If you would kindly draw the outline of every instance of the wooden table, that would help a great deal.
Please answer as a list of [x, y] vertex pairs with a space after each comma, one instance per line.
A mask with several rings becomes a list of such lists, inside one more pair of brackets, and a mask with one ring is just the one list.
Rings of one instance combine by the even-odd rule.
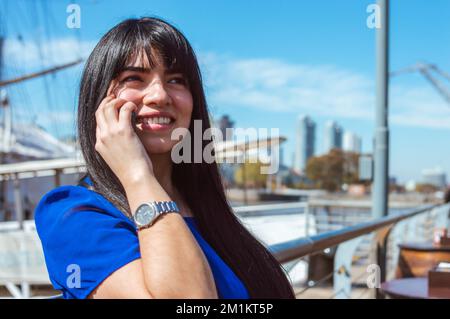
[[450, 246], [434, 245], [431, 243], [405, 243], [399, 245], [400, 251], [397, 269], [396, 270], [396, 278], [419, 277], [425, 277], [428, 275], [428, 271], [434, 267], [440, 262], [450, 262]]
[[447, 289], [442, 289], [431, 294], [429, 293], [428, 286], [428, 277], [417, 277], [415, 278], [407, 278], [397, 279], [386, 282], [381, 285], [381, 291], [386, 295], [392, 298], [401, 299], [450, 299], [450, 287]]

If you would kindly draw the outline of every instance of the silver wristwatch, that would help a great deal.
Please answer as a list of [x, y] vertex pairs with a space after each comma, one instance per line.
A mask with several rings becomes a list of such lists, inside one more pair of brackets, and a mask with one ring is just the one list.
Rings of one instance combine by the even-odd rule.
[[142, 204], [137, 208], [135, 213], [133, 216], [133, 220], [135, 224], [137, 230], [139, 230], [152, 226], [155, 222], [162, 214], [169, 213], [181, 213], [178, 207], [174, 201], [155, 201]]

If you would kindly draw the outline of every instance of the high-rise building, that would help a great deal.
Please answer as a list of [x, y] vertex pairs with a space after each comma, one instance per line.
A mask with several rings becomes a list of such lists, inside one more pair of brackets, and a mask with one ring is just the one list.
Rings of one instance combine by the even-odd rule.
[[233, 130], [235, 122], [231, 120], [229, 116], [227, 115], [223, 115], [223, 116], [219, 118], [216, 122], [216, 127], [220, 129], [221, 130], [224, 141], [231, 140], [232, 140], [233, 136]]
[[315, 150], [315, 131], [316, 125], [312, 119], [308, 116], [300, 116], [298, 120], [296, 143], [295, 158], [294, 169], [299, 172], [304, 172], [307, 162], [310, 157], [314, 156]]
[[348, 131], [346, 131], [343, 136], [343, 150], [346, 152], [351, 152], [360, 154], [362, 149], [362, 142], [360, 137], [353, 133]]
[[430, 184], [435, 186], [438, 188], [443, 188], [447, 186], [446, 178], [446, 174], [445, 173], [441, 168], [437, 167], [433, 169], [424, 169], [422, 172], [422, 182], [425, 184]]
[[324, 143], [324, 153], [328, 153], [330, 151], [335, 148], [342, 149], [342, 127], [337, 124], [337, 123], [333, 121], [328, 121], [325, 126]]

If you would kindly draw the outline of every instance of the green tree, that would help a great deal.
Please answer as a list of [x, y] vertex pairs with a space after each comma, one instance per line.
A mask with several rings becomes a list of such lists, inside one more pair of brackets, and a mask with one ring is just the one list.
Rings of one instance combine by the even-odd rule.
[[[247, 187], [254, 187], [259, 188], [265, 186], [267, 178], [267, 175], [261, 173], [261, 167], [264, 165], [260, 162], [253, 163], [249, 162], [245, 162], [236, 170], [234, 176], [236, 184], [241, 187], [244, 186], [244, 179]], [[243, 175], [245, 170], [245, 176]]]
[[421, 183], [423, 184], [417, 184], [416, 187], [416, 191], [420, 193], [423, 193], [428, 194], [436, 192], [438, 189], [439, 188], [434, 185], [425, 183]]
[[333, 149], [327, 154], [320, 156], [310, 158], [307, 164], [306, 170], [306, 174], [308, 178], [315, 182], [318, 187], [330, 191], [335, 191], [340, 190], [343, 183], [354, 183], [358, 181], [358, 154], [344, 152], [338, 149]]

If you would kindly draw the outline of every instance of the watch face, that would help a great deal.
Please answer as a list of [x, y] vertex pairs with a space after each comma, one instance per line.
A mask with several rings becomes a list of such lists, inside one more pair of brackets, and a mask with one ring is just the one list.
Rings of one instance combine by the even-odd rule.
[[140, 206], [137, 210], [134, 218], [137, 225], [140, 226], [145, 226], [151, 223], [151, 222], [154, 218], [156, 214], [155, 208], [147, 204], [144, 204]]

